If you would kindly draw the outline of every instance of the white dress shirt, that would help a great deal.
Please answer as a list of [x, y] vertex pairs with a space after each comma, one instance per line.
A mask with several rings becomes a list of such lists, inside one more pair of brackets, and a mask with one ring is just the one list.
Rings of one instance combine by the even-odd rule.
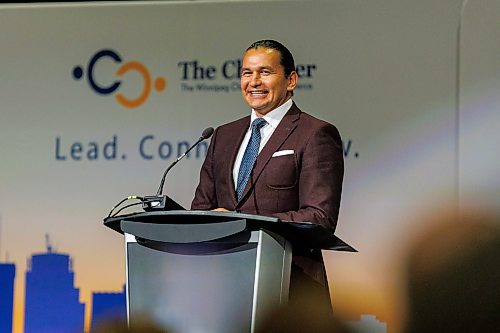
[[[288, 111], [291, 107], [293, 103], [291, 98], [283, 104], [277, 108], [269, 112], [262, 117], [266, 120], [267, 124], [263, 126], [260, 130], [261, 134], [261, 140], [259, 148], [259, 154], [265, 145], [268, 141], [283, 118]], [[255, 110], [252, 109], [251, 116], [250, 124], [248, 128], [244, 138], [242, 142], [237, 155], [235, 161], [233, 169], [233, 181], [235, 189], [238, 177], [239, 170], [243, 157], [246, 148], [250, 139], [251, 133], [251, 125], [257, 117]]]

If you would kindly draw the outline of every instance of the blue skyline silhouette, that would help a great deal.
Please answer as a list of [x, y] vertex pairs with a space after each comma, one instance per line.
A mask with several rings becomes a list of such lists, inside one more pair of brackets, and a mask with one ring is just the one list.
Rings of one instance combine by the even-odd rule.
[[[26, 275], [25, 296], [25, 310], [24, 333], [71, 333], [84, 332], [85, 304], [79, 302], [79, 288], [74, 287], [74, 275], [71, 257], [67, 254], [53, 252], [51, 247], [47, 245], [47, 252], [34, 254], [28, 259]], [[91, 329], [96, 323], [109, 319], [126, 319], [126, 302], [125, 285], [121, 292], [94, 292], [92, 300]], [[0, 263], [0, 333], [12, 333], [13, 324], [15, 263]]]
[[74, 273], [72, 269], [72, 263], [69, 255], [57, 253], [52, 253], [51, 247], [48, 247], [48, 252], [41, 254], [34, 254], [28, 262], [26, 275], [25, 298], [25, 318], [24, 333], [76, 333], [84, 331], [84, 318], [85, 304], [79, 302], [79, 289], [74, 287]]
[[15, 270], [15, 265], [12, 263], [0, 263], [0, 296], [1, 294], [0, 303], [0, 333], [12, 333], [13, 311], [14, 290]]
[[125, 286], [123, 286], [123, 291], [118, 293], [112, 292], [94, 292], [92, 296], [92, 310], [90, 330], [91, 330], [103, 322], [111, 320], [124, 321], [126, 320], [126, 301]]

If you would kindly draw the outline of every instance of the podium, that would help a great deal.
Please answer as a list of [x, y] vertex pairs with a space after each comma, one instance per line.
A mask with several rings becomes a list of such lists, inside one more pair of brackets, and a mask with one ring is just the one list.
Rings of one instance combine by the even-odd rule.
[[297, 250], [325, 249], [347, 251], [355, 250], [321, 226], [309, 223], [283, 222], [276, 218], [237, 213], [202, 211], [156, 211], [132, 214], [104, 219], [105, 225], [125, 235], [127, 310], [127, 318], [131, 327], [144, 315], [174, 332], [229, 332], [254, 332], [263, 322], [267, 314], [278, 306], [287, 302], [289, 289], [292, 249]]

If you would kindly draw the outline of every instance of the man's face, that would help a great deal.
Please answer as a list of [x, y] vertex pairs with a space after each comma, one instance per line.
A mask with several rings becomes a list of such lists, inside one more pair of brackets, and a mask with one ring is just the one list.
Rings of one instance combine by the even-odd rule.
[[241, 88], [243, 97], [251, 108], [255, 110], [258, 116], [262, 116], [278, 107], [287, 101], [291, 94], [297, 83], [297, 74], [294, 70], [288, 77], [285, 76], [284, 69], [280, 62], [280, 54], [278, 50], [263, 48], [249, 49], [244, 55], [242, 66], [241, 79]]

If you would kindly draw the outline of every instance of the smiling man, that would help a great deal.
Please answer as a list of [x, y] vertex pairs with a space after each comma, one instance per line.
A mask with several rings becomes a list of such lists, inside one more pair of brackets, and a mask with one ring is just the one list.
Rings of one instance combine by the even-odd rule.
[[[301, 111], [291, 99], [298, 80], [293, 57], [289, 50], [279, 42], [271, 40], [262, 40], [252, 44], [244, 53], [241, 75], [241, 89], [243, 97], [252, 110], [250, 115], [221, 126], [215, 130], [208, 152], [200, 173], [200, 179], [191, 208], [195, 210], [206, 210], [231, 211], [277, 217], [284, 221], [296, 221], [318, 223], [331, 231], [335, 230], [340, 204], [344, 168], [341, 138], [335, 126]], [[327, 281], [321, 253], [307, 253], [294, 248], [290, 293], [290, 302], [296, 297], [295, 290], [305, 289], [309, 295], [316, 292], [329, 304]]]
[[262, 117], [285, 103], [291, 98], [293, 90], [297, 84], [298, 76], [294, 68], [285, 68], [281, 63], [281, 53], [277, 50], [270, 48], [261, 48], [257, 47], [248, 49], [244, 56], [241, 75], [241, 88], [243, 96], [250, 107], [254, 110], [257, 117]]

